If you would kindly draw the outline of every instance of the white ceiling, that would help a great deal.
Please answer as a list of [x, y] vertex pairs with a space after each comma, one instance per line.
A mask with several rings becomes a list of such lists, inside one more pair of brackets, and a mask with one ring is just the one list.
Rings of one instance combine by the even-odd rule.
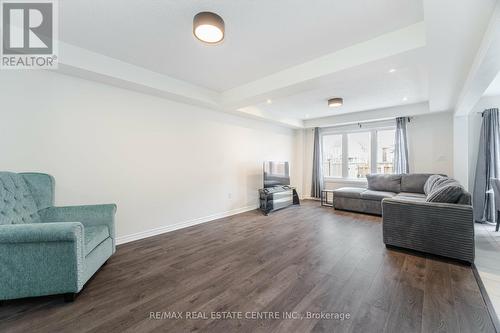
[[[226, 112], [231, 112], [278, 122], [287, 126], [302, 127], [313, 119], [358, 112], [360, 117], [366, 116], [366, 110], [385, 110], [389, 113], [403, 111], [392, 106], [402, 106], [413, 112], [440, 112], [454, 109], [487, 28], [497, 0], [465, 0], [457, 7], [454, 0], [316, 0], [312, 1], [296, 0], [144, 0], [76, 0], [59, 2], [60, 47], [59, 68], [61, 72]], [[192, 34], [192, 19], [197, 12], [215, 11], [225, 19], [226, 35], [223, 44], [211, 46], [199, 42]], [[325, 101], [332, 97], [344, 97], [344, 107], [328, 108]], [[500, 78], [485, 93], [500, 94]], [[397, 70], [393, 73], [387, 72], [392, 68]]]
[[[369, 39], [410, 25], [423, 19], [422, 1], [416, 0], [316, 0], [312, 1], [296, 0], [149, 0], [145, 1], [131, 0], [86, 0], [82, 1], [60, 1], [60, 37], [62, 41], [179, 79], [217, 91], [224, 91], [273, 73]], [[216, 12], [224, 18], [226, 25], [226, 38], [220, 46], [206, 46], [192, 36], [192, 19], [195, 14], [206, 10]]]
[[[424, 48], [404, 53], [378, 61], [369, 63], [338, 72], [324, 77], [315, 84], [315, 88], [282, 98], [272, 99], [270, 105], [266, 100], [254, 106], [263, 112], [285, 114], [292, 118], [305, 119], [323, 117], [351, 112], [390, 107], [398, 105], [417, 103], [428, 100], [428, 76]], [[340, 97], [344, 98], [344, 106], [336, 108], [327, 107], [327, 98]], [[390, 69], [396, 70], [391, 74]]]
[[484, 96], [496, 96], [500, 95], [500, 75], [499, 73], [491, 83], [487, 89], [484, 94]]

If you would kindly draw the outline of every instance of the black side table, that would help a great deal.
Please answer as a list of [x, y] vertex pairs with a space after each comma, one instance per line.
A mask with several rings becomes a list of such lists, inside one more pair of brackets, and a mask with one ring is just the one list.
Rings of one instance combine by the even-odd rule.
[[[327, 190], [325, 189], [321, 191], [321, 198], [320, 198], [322, 206], [333, 207], [333, 190]], [[331, 193], [332, 200], [329, 203], [328, 198], [328, 194]]]

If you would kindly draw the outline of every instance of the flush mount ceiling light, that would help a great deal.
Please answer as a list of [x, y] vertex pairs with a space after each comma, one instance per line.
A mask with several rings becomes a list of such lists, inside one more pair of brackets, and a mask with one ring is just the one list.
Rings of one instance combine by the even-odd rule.
[[333, 108], [334, 107], [339, 107], [343, 105], [343, 98], [332, 98], [328, 100], [328, 106]]
[[210, 12], [200, 12], [194, 16], [193, 23], [193, 33], [197, 39], [209, 44], [216, 44], [220, 42], [224, 39], [225, 25], [223, 19], [218, 15], [214, 13]]

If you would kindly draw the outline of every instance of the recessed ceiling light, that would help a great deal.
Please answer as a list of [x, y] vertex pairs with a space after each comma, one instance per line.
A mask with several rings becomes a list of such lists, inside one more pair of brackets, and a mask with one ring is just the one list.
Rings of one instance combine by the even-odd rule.
[[267, 99], [266, 102], [268, 104], [272, 104], [272, 100], [271, 99]]
[[390, 68], [392, 69], [388, 69], [390, 70], [387, 72], [392, 73], [396, 72], [396, 69], [394, 68]]
[[328, 100], [328, 106], [331, 107], [339, 107], [343, 105], [343, 99], [341, 98], [332, 98]]
[[223, 19], [218, 15], [214, 13], [210, 12], [200, 12], [194, 16], [193, 23], [193, 32], [196, 38], [206, 43], [211, 44], [215, 44], [221, 42], [224, 38], [225, 29], [225, 25]]
[[406, 97], [407, 96], [403, 97], [403, 101], [407, 101], [409, 99]]

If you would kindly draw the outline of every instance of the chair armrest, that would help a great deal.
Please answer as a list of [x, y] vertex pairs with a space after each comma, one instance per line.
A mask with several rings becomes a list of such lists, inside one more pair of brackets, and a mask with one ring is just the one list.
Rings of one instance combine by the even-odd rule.
[[56, 294], [80, 291], [84, 283], [84, 262], [83, 225], [78, 222], [65, 222], [63, 223], [43, 223], [4, 225], [0, 225], [0, 300]]
[[107, 225], [109, 230], [110, 236], [113, 241], [113, 250], [115, 247], [115, 224], [114, 220], [116, 211], [116, 204], [103, 204], [101, 205], [89, 205], [75, 206], [55, 207], [51, 207], [41, 210], [38, 212], [43, 223], [49, 222], [53, 222], [76, 221], [81, 222], [84, 226]]
[[81, 241], [83, 232], [83, 225], [78, 222], [68, 222], [64, 223], [44, 223], [22, 224], [18, 224], [0, 225], [0, 243], [3, 244], [26, 243], [49, 242], [74, 242]]

